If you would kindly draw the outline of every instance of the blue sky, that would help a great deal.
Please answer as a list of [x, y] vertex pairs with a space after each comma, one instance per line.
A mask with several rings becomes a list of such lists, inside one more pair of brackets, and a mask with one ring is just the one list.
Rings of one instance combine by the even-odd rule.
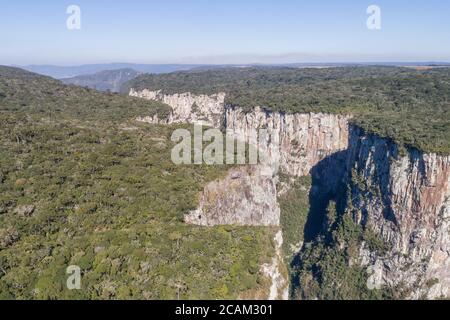
[[[0, 64], [51, 64], [70, 65], [88, 63], [123, 62], [148, 63], [190, 63], [315, 62], [383, 61], [450, 61], [450, 1], [438, 0], [314, 0], [133, 0], [48, 0], [32, 1], [18, 0], [12, 1], [0, 0]], [[374, 3], [382, 9], [382, 29], [378, 31], [368, 30], [366, 26], [367, 15], [366, 8]], [[66, 8], [73, 3], [81, 8], [81, 30], [69, 31], [66, 27]]]

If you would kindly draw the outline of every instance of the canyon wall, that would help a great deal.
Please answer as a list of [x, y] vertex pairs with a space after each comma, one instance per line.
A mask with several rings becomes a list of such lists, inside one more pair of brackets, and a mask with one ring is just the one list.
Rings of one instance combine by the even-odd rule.
[[351, 204], [349, 209], [353, 212], [355, 221], [368, 228], [387, 245], [387, 252], [372, 252], [363, 244], [360, 255], [362, 265], [367, 266], [373, 274], [370, 279], [375, 287], [387, 286], [405, 291], [406, 296], [417, 299], [424, 297], [431, 298], [450, 297], [450, 157], [444, 157], [433, 154], [424, 154], [416, 150], [411, 150], [403, 154], [395, 143], [389, 140], [366, 134], [359, 128], [353, 128], [350, 138], [350, 147], [348, 151], [348, 170], [351, 176], [349, 183]]
[[192, 224], [205, 226], [226, 225], [253, 226], [280, 226], [280, 209], [277, 200], [276, 180], [274, 176], [268, 175], [262, 170], [267, 170], [260, 166], [241, 166], [230, 170], [227, 177], [221, 180], [214, 181], [206, 185], [203, 192], [199, 196], [199, 205], [198, 209], [185, 216], [185, 222]]
[[[368, 285], [378, 288], [385, 286], [403, 292], [408, 299], [450, 297], [450, 158], [431, 154], [424, 154], [417, 150], [401, 151], [397, 145], [388, 139], [365, 133], [357, 127], [349, 124], [349, 116], [322, 114], [288, 114], [266, 111], [258, 107], [246, 113], [242, 109], [225, 105], [225, 95], [197, 96], [191, 94], [163, 95], [158, 91], [148, 91], [136, 92], [132, 90], [130, 94], [167, 103], [173, 108], [173, 114], [162, 123], [176, 123], [182, 122], [208, 124], [215, 127], [225, 128], [229, 134], [234, 134], [252, 144], [252, 130], [264, 129], [270, 132], [264, 146], [271, 160], [278, 162], [282, 172], [294, 176], [312, 175], [314, 180], [319, 180], [331, 190], [335, 188], [347, 189], [348, 204], [346, 210], [353, 215], [354, 221], [368, 230], [385, 245], [382, 251], [373, 249], [364, 241], [361, 246], [357, 263], [367, 268], [370, 277]], [[186, 217], [186, 222], [204, 225], [228, 224], [253, 225], [279, 225], [279, 209], [276, 203], [276, 189], [271, 178], [256, 178], [254, 172], [242, 171], [232, 172], [224, 181], [210, 183], [201, 195], [199, 209]], [[279, 269], [267, 265], [265, 271], [272, 276], [273, 284], [278, 282]], [[151, 123], [161, 123], [158, 118], [143, 118], [138, 120]], [[232, 190], [231, 194], [226, 193], [227, 189]], [[275, 139], [280, 146], [274, 144]]]
[[131, 89], [128, 95], [135, 97], [158, 101], [165, 103], [171, 107], [172, 111], [167, 119], [160, 119], [157, 114], [153, 117], [148, 117], [144, 116], [138, 120], [145, 122], [159, 124], [188, 123], [193, 123], [211, 127], [220, 128], [222, 124], [224, 113], [225, 93], [220, 93], [212, 95], [194, 95], [190, 93], [173, 94], [171, 95], [164, 94], [160, 91], [151, 91], [146, 89], [139, 91]]
[[245, 112], [238, 108], [225, 105], [225, 93], [220, 93], [213, 95], [194, 95], [190, 93], [167, 95], [163, 94], [159, 91], [151, 91], [147, 90], [137, 91], [131, 89], [130, 95], [147, 99], [161, 101], [171, 106], [173, 110], [168, 119], [159, 119], [157, 115], [153, 117], [140, 117], [138, 121], [156, 124], [188, 123], [205, 125], [225, 129], [227, 133], [256, 146], [259, 142], [255, 141], [252, 134], [255, 130], [266, 129], [268, 136], [264, 144], [258, 146], [268, 152], [269, 162], [278, 164], [284, 173], [296, 176], [308, 175], [313, 167], [322, 160], [330, 155], [348, 148], [348, 116], [316, 113], [300, 114], [289, 114], [268, 112], [256, 106], [251, 112]]

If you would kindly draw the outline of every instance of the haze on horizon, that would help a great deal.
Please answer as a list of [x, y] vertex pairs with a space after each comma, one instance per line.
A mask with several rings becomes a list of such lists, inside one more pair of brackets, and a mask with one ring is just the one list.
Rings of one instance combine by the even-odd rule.
[[[0, 64], [15, 65], [45, 64], [60, 65], [72, 65], [121, 62], [136, 63], [216, 64], [354, 62], [450, 62], [450, 3], [439, 0], [421, 1], [358, 0], [321, 1], [279, 0], [216, 1], [196, 0], [133, 0], [112, 2], [108, 0], [36, 1], [19, 0], [2, 4], [0, 12], [0, 37], [2, 44], [0, 55]], [[81, 30], [68, 30], [66, 23], [69, 16], [66, 11], [71, 4], [81, 8]], [[381, 8], [381, 30], [368, 30], [366, 23], [369, 16], [366, 11], [371, 4]]]

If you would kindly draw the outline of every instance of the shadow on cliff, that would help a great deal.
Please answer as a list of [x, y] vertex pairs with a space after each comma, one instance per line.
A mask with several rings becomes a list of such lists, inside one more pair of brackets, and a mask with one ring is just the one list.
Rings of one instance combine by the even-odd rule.
[[[379, 198], [385, 219], [397, 224], [391, 200], [391, 187], [389, 179], [391, 175], [390, 169], [391, 158], [398, 158], [398, 151], [395, 145], [385, 140], [377, 143], [378, 138], [372, 135], [368, 135], [369, 139], [362, 141], [358, 137], [364, 132], [350, 130], [349, 147], [354, 143], [358, 144], [352, 149], [362, 153], [352, 155], [350, 148], [333, 154], [325, 158], [311, 169], [312, 184], [309, 199], [310, 206], [306, 224], [304, 230], [304, 243], [313, 242], [320, 235], [325, 236], [327, 229], [327, 209], [331, 204], [335, 204], [336, 215], [340, 216], [345, 212], [348, 198], [352, 198], [352, 204], [360, 208], [365, 208], [363, 202], [367, 199]], [[356, 162], [359, 164], [355, 167], [365, 169], [367, 158], [372, 158], [375, 173], [363, 170], [355, 172], [363, 186], [359, 186], [357, 181], [352, 181]], [[367, 213], [363, 212], [363, 225], [367, 218]], [[367, 156], [370, 151], [372, 156]]]
[[[331, 155], [325, 158], [312, 168], [311, 173], [312, 183], [309, 198], [309, 209], [306, 223], [304, 229], [304, 245], [313, 243], [319, 236], [323, 236], [326, 241], [329, 237], [327, 225], [327, 210], [331, 203], [335, 204], [336, 214], [344, 214], [347, 199], [346, 184], [348, 180], [347, 167], [347, 159], [349, 155], [349, 150], [344, 150]], [[295, 272], [291, 276], [291, 295], [293, 298], [300, 282], [299, 274]], [[302, 264], [302, 253], [304, 248], [302, 248], [291, 262], [291, 269], [294, 270]]]
[[323, 230], [326, 224], [327, 209], [331, 202], [336, 203], [336, 210], [342, 212], [345, 208], [346, 199], [345, 195], [346, 185], [346, 162], [349, 151], [345, 150], [336, 153], [322, 160], [311, 170], [312, 184], [309, 199], [310, 206], [307, 219], [304, 230], [304, 243], [312, 242]]

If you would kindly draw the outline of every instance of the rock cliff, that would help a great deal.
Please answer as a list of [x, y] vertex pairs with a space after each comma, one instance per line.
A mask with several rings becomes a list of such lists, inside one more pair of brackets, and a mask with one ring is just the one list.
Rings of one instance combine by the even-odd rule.
[[[170, 118], [162, 123], [200, 123], [222, 128], [252, 143], [251, 130], [265, 129], [279, 141], [279, 148], [275, 148], [273, 139], [268, 139], [264, 147], [273, 161], [279, 161], [281, 171], [292, 176], [313, 175], [313, 179], [321, 180], [326, 193], [335, 188], [347, 188], [346, 196], [349, 200], [346, 211], [352, 213], [354, 221], [369, 231], [386, 246], [382, 253], [362, 242], [357, 263], [367, 268], [370, 277], [368, 285], [378, 288], [383, 286], [404, 291], [407, 298], [429, 298], [450, 297], [450, 158], [433, 154], [424, 154], [416, 150], [403, 151], [393, 141], [365, 133], [357, 127], [349, 124], [349, 116], [322, 114], [293, 114], [273, 113], [257, 107], [252, 112], [245, 112], [239, 108], [225, 105], [225, 95], [221, 93], [210, 96], [196, 96], [189, 93], [164, 96], [160, 91], [146, 91], [136, 92], [132, 89], [131, 95], [162, 101], [172, 106], [173, 112]], [[209, 184], [200, 197], [200, 208], [186, 217], [186, 222], [204, 225], [228, 224], [249, 225], [279, 225], [279, 210], [276, 198], [275, 178], [261, 176], [247, 168], [231, 172], [225, 180]], [[271, 274], [274, 284], [279, 273], [267, 264], [264, 269]], [[160, 124], [160, 119], [143, 117], [141, 121]], [[316, 192], [314, 185], [311, 193]]]
[[275, 248], [276, 250], [275, 255], [272, 259], [271, 263], [265, 264], [261, 267], [261, 271], [267, 278], [271, 279], [271, 284], [270, 286], [268, 300], [289, 300], [289, 285], [287, 272], [283, 258], [282, 250], [283, 242], [283, 235], [281, 230], [276, 233], [274, 240]]
[[[220, 93], [213, 95], [194, 95], [190, 93], [167, 95], [163, 94], [159, 91], [151, 91], [147, 90], [137, 91], [131, 89], [130, 95], [147, 99], [161, 101], [171, 106], [173, 110], [168, 119], [162, 120], [157, 117], [142, 117], [138, 120], [143, 122], [164, 124], [181, 123], [190, 123], [206, 125], [218, 128], [222, 128], [239, 139], [252, 144], [258, 144], [253, 139], [252, 132], [259, 129], [266, 129], [269, 137], [262, 148], [267, 151], [270, 162], [277, 162], [281, 167], [284, 173], [296, 176], [308, 175], [313, 167], [323, 159], [335, 153], [348, 148], [348, 123], [349, 117], [344, 115], [318, 114], [311, 113], [307, 114], [289, 114], [268, 112], [259, 107], [254, 108], [252, 112], [245, 112], [240, 108], [225, 105], [225, 93]], [[276, 139], [277, 145], [273, 144]]]
[[204, 190], [199, 196], [199, 208], [184, 217], [186, 223], [204, 226], [230, 225], [247, 226], [263, 226], [274, 227], [279, 230], [275, 233], [274, 242], [275, 251], [271, 262], [261, 266], [260, 271], [270, 282], [269, 292], [265, 299], [272, 300], [287, 300], [289, 293], [289, 285], [286, 267], [283, 259], [282, 250], [283, 240], [282, 233], [279, 229], [280, 221], [280, 209], [277, 201], [276, 178], [266, 173], [270, 168], [259, 166], [242, 166], [230, 170], [227, 176], [223, 179], [212, 182], [205, 186]]

